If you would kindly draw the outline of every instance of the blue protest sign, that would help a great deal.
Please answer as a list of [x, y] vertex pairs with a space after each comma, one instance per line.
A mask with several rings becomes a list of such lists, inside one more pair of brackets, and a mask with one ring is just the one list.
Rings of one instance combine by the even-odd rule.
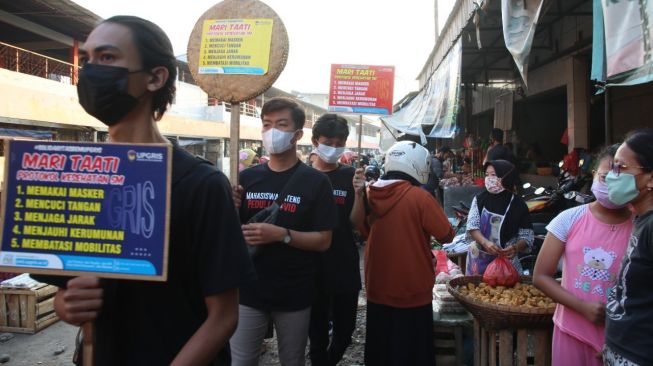
[[5, 141], [5, 185], [2, 195], [2, 224], [0, 254], [0, 267], [2, 271], [66, 275], [93, 275], [101, 277], [165, 281], [167, 277], [167, 264], [170, 194], [171, 146], [163, 144], [131, 145], [121, 144], [27, 141]]

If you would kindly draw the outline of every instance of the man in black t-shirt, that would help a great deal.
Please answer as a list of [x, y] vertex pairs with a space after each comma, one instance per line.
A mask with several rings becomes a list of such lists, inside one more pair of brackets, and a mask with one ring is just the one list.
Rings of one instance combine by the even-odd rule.
[[270, 320], [274, 321], [279, 347], [279, 356], [281, 365], [304, 365], [311, 306], [314, 296], [314, 281], [317, 252], [325, 252], [331, 246], [332, 230], [337, 224], [336, 208], [333, 197], [333, 190], [327, 176], [299, 162], [296, 153], [296, 143], [303, 136], [304, 112], [295, 101], [284, 98], [273, 98], [266, 102], [262, 109], [262, 139], [264, 147], [270, 156], [270, 162], [243, 170], [240, 174], [240, 186], [234, 191], [241, 218], [243, 234], [248, 245], [257, 274], [257, 281], [241, 288], [238, 328], [231, 340], [233, 365], [257, 365], [261, 346]]
[[[182, 150], [175, 143], [172, 155], [172, 181], [168, 277], [166, 282], [154, 282], [115, 280], [100, 280], [95, 277], [78, 277], [68, 280], [62, 277], [34, 276], [40, 280], [61, 286], [54, 300], [55, 311], [64, 321], [77, 325], [95, 321], [94, 365], [229, 365], [228, 341], [237, 324], [238, 287], [254, 278], [254, 272], [234, 210], [229, 183], [223, 174]], [[87, 112], [106, 124], [112, 141], [120, 143], [171, 143], [158, 132], [157, 123], [174, 97], [176, 62], [169, 39], [158, 26], [141, 18], [118, 15], [104, 21], [93, 30], [80, 51], [81, 69], [79, 75], [78, 93], [81, 105]]]
[[504, 134], [502, 130], [498, 128], [493, 128], [490, 137], [491, 145], [488, 150], [485, 158], [483, 164], [488, 161], [499, 160], [505, 160], [510, 162], [514, 165], [517, 166], [516, 158], [511, 150], [507, 146], [503, 144], [503, 138]]
[[[361, 286], [358, 250], [355, 243], [351, 218], [352, 210], [364, 210], [364, 202], [361, 194], [355, 194], [353, 183], [355, 168], [337, 163], [344, 150], [349, 132], [348, 123], [344, 118], [335, 114], [325, 114], [316, 121], [313, 127], [312, 141], [317, 158], [312, 166], [327, 175], [333, 188], [333, 194], [338, 210], [338, 226], [333, 232], [331, 247], [319, 256], [317, 270], [317, 295], [311, 310], [311, 322], [309, 331], [311, 364], [315, 366], [326, 365], [336, 365], [341, 359], [350, 342], [355, 327], [358, 296]], [[329, 322], [331, 318], [333, 326], [331, 341], [329, 339]], [[362, 167], [358, 168], [362, 172]]]

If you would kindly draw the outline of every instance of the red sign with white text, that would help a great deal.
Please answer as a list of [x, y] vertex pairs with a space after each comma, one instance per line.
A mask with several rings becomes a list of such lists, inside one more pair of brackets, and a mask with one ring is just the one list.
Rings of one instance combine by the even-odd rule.
[[392, 114], [394, 78], [394, 66], [382, 66], [339, 64], [332, 64], [329, 98], [329, 111], [344, 113], [388, 115]]

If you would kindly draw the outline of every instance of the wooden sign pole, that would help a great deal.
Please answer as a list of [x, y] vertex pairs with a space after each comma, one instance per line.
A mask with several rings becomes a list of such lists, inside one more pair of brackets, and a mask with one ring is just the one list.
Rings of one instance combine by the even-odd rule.
[[[232, 185], [238, 185], [239, 167], [240, 115], [241, 103], [253, 100], [270, 88], [285, 67], [288, 56], [289, 44], [287, 31], [282, 21], [272, 8], [259, 0], [225, 0], [208, 9], [197, 21], [189, 38], [187, 56], [191, 73], [198, 86], [213, 98], [226, 103], [231, 103], [229, 163], [229, 177]], [[216, 40], [223, 38], [215, 36], [223, 31], [226, 23], [234, 25], [252, 27], [252, 36], [246, 40], [230, 41], [225, 42]], [[240, 57], [251, 59], [253, 64], [245, 67], [238, 62], [234, 64], [212, 54], [216, 51], [236, 52], [236, 60]], [[257, 51], [253, 53], [252, 49], [259, 49], [269, 46], [269, 53], [267, 62]], [[270, 39], [266, 39], [268, 32]]]
[[240, 123], [240, 102], [233, 102], [231, 105], [230, 134], [230, 147], [229, 151], [230, 157], [230, 179], [232, 185], [238, 185], [239, 169], [239, 145]]
[[82, 326], [83, 338], [82, 342], [83, 366], [93, 366], [94, 362], [94, 322], [91, 321], [83, 324]]
[[358, 137], [358, 167], [361, 168], [362, 166], [361, 162], [362, 160], [362, 147], [361, 149], [362, 141], [363, 120], [363, 115], [359, 115]]

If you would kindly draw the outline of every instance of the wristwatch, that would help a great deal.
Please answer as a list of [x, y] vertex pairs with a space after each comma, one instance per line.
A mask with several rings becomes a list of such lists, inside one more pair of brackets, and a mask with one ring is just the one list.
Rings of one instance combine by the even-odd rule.
[[289, 245], [292, 239], [290, 231], [287, 227], [286, 229], [286, 234], [284, 238], [283, 239], [283, 243]]

